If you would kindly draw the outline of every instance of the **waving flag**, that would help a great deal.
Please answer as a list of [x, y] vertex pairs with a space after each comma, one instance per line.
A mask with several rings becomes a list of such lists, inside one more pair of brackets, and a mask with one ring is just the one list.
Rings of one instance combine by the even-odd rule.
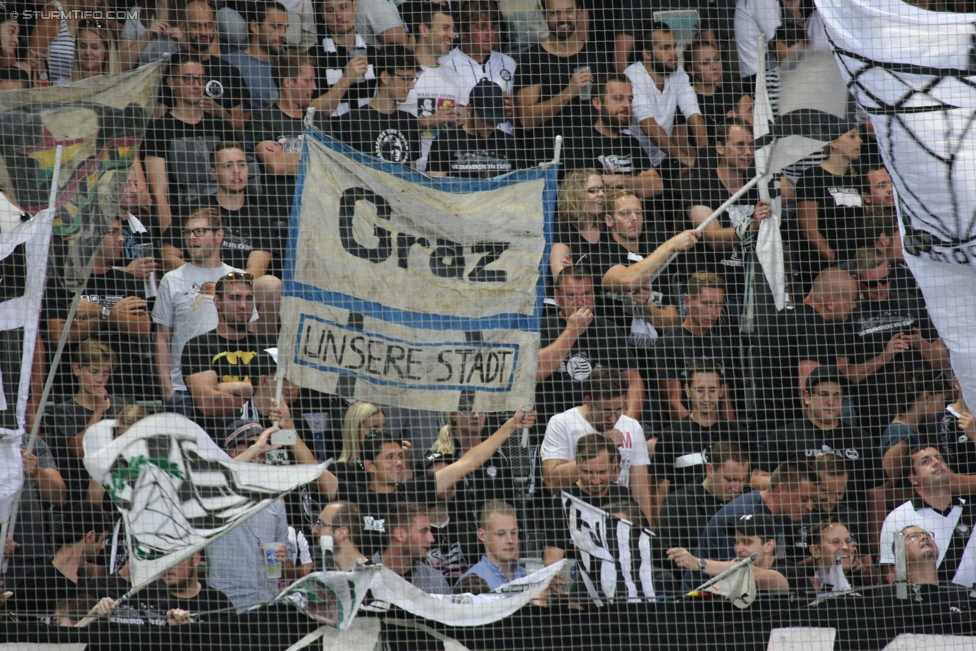
[[67, 285], [74, 286], [86, 277], [90, 258], [117, 212], [129, 169], [150, 119], [162, 64], [153, 64], [119, 75], [101, 76], [63, 86], [56, 86], [0, 93], [0, 185], [16, 204], [31, 213], [47, 208], [57, 145], [63, 145], [64, 149], [60, 172], [54, 231], [59, 238], [59, 267], [63, 267], [63, 277]]
[[124, 521], [130, 542], [129, 556], [134, 590], [150, 582], [294, 489], [315, 480], [324, 470], [324, 465], [274, 466], [235, 462], [210, 439], [201, 427], [181, 415], [167, 413], [149, 416], [129, 428], [124, 435], [113, 439], [115, 421], [104, 421], [90, 428], [84, 438], [84, 463], [91, 476], [107, 490]]
[[491, 180], [431, 179], [401, 166], [384, 163], [351, 149], [311, 128], [306, 135], [283, 283], [279, 348], [285, 376], [297, 384], [331, 394], [388, 405], [446, 411], [463, 410], [501, 411], [527, 408], [526, 397], [534, 394], [547, 246], [546, 230], [551, 228], [556, 189], [554, 169], [516, 172]]

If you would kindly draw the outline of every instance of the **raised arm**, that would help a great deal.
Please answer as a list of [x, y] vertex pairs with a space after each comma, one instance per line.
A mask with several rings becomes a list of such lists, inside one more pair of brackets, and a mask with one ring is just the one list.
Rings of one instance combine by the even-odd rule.
[[498, 430], [484, 441], [470, 449], [457, 461], [435, 472], [437, 491], [439, 495], [444, 494], [456, 485], [458, 481], [484, 464], [508, 439], [515, 432], [525, 428], [530, 428], [535, 424], [536, 413], [534, 410], [526, 414], [521, 411], [517, 411], [515, 416], [502, 425]]

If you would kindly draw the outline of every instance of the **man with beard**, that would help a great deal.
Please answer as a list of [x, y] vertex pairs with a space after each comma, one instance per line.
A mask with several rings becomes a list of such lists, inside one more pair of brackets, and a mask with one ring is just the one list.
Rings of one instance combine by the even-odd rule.
[[[645, 31], [643, 47], [643, 62], [633, 63], [624, 72], [632, 82], [634, 95], [634, 123], [639, 127], [645, 148], [649, 152], [653, 164], [659, 167], [668, 158], [672, 163], [666, 163], [671, 171], [662, 173], [666, 184], [673, 179], [675, 173], [688, 174], [695, 165], [698, 148], [708, 145], [706, 123], [700, 112], [695, 92], [686, 73], [680, 66], [676, 40], [670, 28], [665, 23], [655, 22]], [[694, 145], [679, 142], [671, 136], [677, 108], [685, 116]]]
[[[231, 124], [237, 134], [243, 135], [247, 119], [245, 104], [251, 101], [248, 87], [237, 68], [215, 56], [216, 24], [215, 15], [209, 4], [202, 0], [191, 0], [180, 13], [179, 29], [175, 33], [178, 39], [162, 38], [153, 41], [143, 50], [140, 60], [143, 65], [180, 52], [193, 55], [201, 59], [204, 69], [201, 81], [205, 94], [202, 107], [206, 112]], [[163, 103], [172, 106], [172, 100], [167, 88], [163, 87], [160, 92]]]
[[636, 138], [628, 131], [631, 125], [633, 96], [631, 83], [627, 77], [614, 73], [600, 78], [596, 84], [591, 102], [596, 114], [594, 122], [578, 131], [570, 130], [565, 134], [564, 170], [585, 169], [595, 169], [601, 172], [605, 184], [609, 188], [630, 190], [642, 199], [659, 194], [663, 189], [660, 177]]
[[522, 126], [536, 138], [538, 148], [537, 157], [543, 160], [551, 150], [555, 135], [580, 128], [590, 121], [589, 100], [595, 78], [609, 72], [607, 55], [588, 39], [582, 13], [575, 0], [545, 0], [545, 13], [550, 33], [544, 40], [524, 53], [515, 82], [516, 103]]
[[256, 3], [249, 20], [250, 38], [248, 47], [244, 50], [231, 53], [223, 57], [225, 61], [236, 67], [246, 81], [251, 99], [245, 103], [246, 110], [251, 111], [267, 108], [278, 98], [278, 90], [272, 75], [272, 66], [275, 58], [282, 53], [286, 44], [286, 31], [288, 24], [288, 13], [284, 6], [276, 2]]
[[368, 102], [375, 92], [376, 82], [373, 60], [379, 50], [369, 45], [356, 30], [357, 0], [321, 0], [320, 9], [324, 32], [319, 43], [308, 53], [316, 58], [317, 84], [323, 94], [316, 97], [312, 104], [319, 111], [334, 118], [344, 115], [354, 106], [360, 106]]

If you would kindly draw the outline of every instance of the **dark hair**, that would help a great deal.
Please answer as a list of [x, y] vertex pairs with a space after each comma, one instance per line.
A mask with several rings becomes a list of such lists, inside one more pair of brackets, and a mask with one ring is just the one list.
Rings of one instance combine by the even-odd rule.
[[180, 74], [179, 69], [184, 65], [194, 63], [203, 65], [203, 60], [199, 55], [182, 51], [173, 55], [170, 59], [164, 77], [169, 78]]
[[653, 36], [654, 32], [661, 32], [672, 33], [672, 30], [670, 26], [662, 21], [655, 20], [644, 25], [642, 48], [645, 52], [653, 52]]
[[332, 527], [333, 531], [337, 528], [347, 528], [352, 544], [358, 547], [362, 539], [363, 533], [363, 523], [359, 508], [356, 504], [349, 502], [340, 501], [329, 504], [339, 506], [332, 520]]
[[723, 371], [710, 359], [696, 359], [691, 365], [687, 367], [685, 374], [685, 385], [690, 386], [693, 381], [696, 374], [715, 373], [721, 380], [724, 376]]
[[232, 141], [222, 141], [215, 146], [210, 156], [212, 167], [216, 168], [218, 154], [223, 151], [235, 149], [239, 150], [243, 153], [246, 153], [244, 147], [240, 142]]
[[620, 459], [620, 455], [619, 450], [615, 444], [603, 434], [586, 434], [577, 441], [575, 458], [577, 463], [594, 459], [598, 457], [602, 452], [607, 452], [613, 462], [619, 465]]
[[779, 465], [773, 472], [770, 479], [770, 487], [773, 489], [780, 485], [784, 486], [789, 490], [794, 490], [799, 487], [803, 481], [808, 481], [814, 485], [819, 485], [819, 477], [813, 464], [805, 461], [787, 461]]
[[829, 527], [837, 525], [843, 526], [848, 529], [849, 534], [850, 532], [849, 527], [835, 515], [831, 515], [815, 523], [811, 529], [810, 534], [811, 545], [821, 545], [823, 532]]
[[248, 23], [264, 23], [267, 19], [268, 14], [272, 11], [275, 10], [288, 14], [288, 9], [278, 2], [269, 2], [265, 0], [261, 0], [256, 2], [248, 3], [245, 17]]
[[751, 464], [751, 457], [747, 448], [734, 441], [718, 441], [710, 445], [707, 456], [707, 461], [714, 467], [719, 467], [723, 465], [728, 461], [733, 461], [739, 463]]
[[272, 66], [272, 76], [280, 91], [283, 86], [284, 80], [296, 78], [301, 74], [301, 70], [303, 66], [308, 66], [314, 71], [316, 67], [313, 59], [306, 54], [294, 53], [285, 53], [278, 56]]
[[876, 243], [881, 234], [891, 238], [898, 236], [898, 231], [897, 216], [892, 212], [886, 212], [882, 214], [872, 215], [864, 220], [864, 231], [867, 238], [872, 244]]
[[904, 371], [896, 374], [893, 391], [889, 393], [889, 399], [895, 414], [903, 414], [909, 411], [925, 393], [936, 394], [953, 392], [951, 380], [947, 380], [944, 374], [928, 369], [915, 371]]
[[500, 13], [495, 3], [487, 0], [468, 0], [461, 3], [457, 11], [458, 26], [466, 28], [473, 23], [481, 21], [483, 16], [490, 22], [497, 26], [501, 24], [501, 18]]
[[484, 503], [479, 511], [478, 527], [486, 530], [489, 516], [494, 513], [516, 517], [517, 519], [517, 513], [514, 507], [507, 502], [500, 500], [489, 500]]
[[377, 79], [382, 72], [388, 75], [394, 75], [396, 70], [412, 69], [416, 70], [418, 67], [414, 54], [401, 45], [388, 45], [378, 52], [374, 58], [374, 69]]
[[567, 280], [574, 280], [578, 282], [586, 280], [592, 283], [592, 277], [579, 268], [572, 265], [569, 265], [561, 270], [555, 281], [555, 287], [558, 289], [562, 288], [564, 284]]
[[929, 449], [935, 449], [940, 455], [942, 454], [937, 445], [930, 443], [921, 443], [910, 447], [906, 463], [906, 474], [914, 474], [915, 455], [924, 450]]
[[609, 503], [603, 509], [612, 515], [619, 513], [623, 514], [623, 518], [629, 521], [638, 528], [645, 528], [646, 524], [644, 516], [639, 506], [632, 500], [628, 501], [617, 501]]
[[594, 87], [594, 96], [599, 97], [601, 100], [607, 93], [607, 88], [610, 83], [619, 83], [631, 85], [630, 79], [621, 73], [610, 73], [599, 77]]
[[409, 528], [413, 518], [428, 515], [428, 508], [423, 504], [412, 502], [403, 502], [392, 505], [387, 515], [387, 534], [392, 537], [393, 533], [396, 528]]
[[849, 469], [847, 461], [845, 458], [833, 453], [822, 453], [817, 456], [814, 462], [814, 466], [817, 473], [835, 477], [841, 476], [849, 474]]
[[94, 531], [96, 536], [112, 531], [114, 523], [110, 515], [94, 505], [87, 502], [78, 502], [71, 505], [69, 509], [63, 511], [60, 525], [55, 527], [52, 536], [56, 548], [72, 545], [80, 541], [90, 532]]
[[427, 0], [408, 0], [400, 4], [398, 8], [401, 19], [407, 28], [410, 34], [414, 35], [418, 34], [420, 26], [424, 26], [429, 29], [433, 26], [434, 15], [439, 13], [453, 17], [449, 9], [440, 5], [435, 5]]
[[593, 370], [588, 378], [583, 381], [583, 394], [593, 400], [606, 400], [615, 398], [626, 394], [630, 385], [622, 376], [618, 369], [607, 367], [602, 367]]
[[731, 129], [736, 127], [744, 129], [750, 136], [752, 132], [752, 126], [739, 118], [731, 117], [727, 117], [716, 125], [714, 135], [714, 140], [717, 145], [721, 144], [723, 146], [727, 143], [730, 136]]
[[396, 444], [402, 447], [402, 441], [391, 433], [383, 431], [369, 434], [364, 438], [362, 446], [362, 461], [367, 461], [374, 462], [382, 451], [385, 444]]

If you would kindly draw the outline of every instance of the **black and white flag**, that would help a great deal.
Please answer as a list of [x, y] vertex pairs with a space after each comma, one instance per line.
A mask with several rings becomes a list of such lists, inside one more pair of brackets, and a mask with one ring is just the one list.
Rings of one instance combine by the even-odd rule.
[[625, 602], [638, 602], [656, 598], [652, 575], [651, 550], [652, 533], [648, 530], [637, 527], [628, 520], [617, 518], [564, 492], [562, 498], [572, 541], [577, 551], [577, 570], [595, 604], [601, 607], [604, 603]]

